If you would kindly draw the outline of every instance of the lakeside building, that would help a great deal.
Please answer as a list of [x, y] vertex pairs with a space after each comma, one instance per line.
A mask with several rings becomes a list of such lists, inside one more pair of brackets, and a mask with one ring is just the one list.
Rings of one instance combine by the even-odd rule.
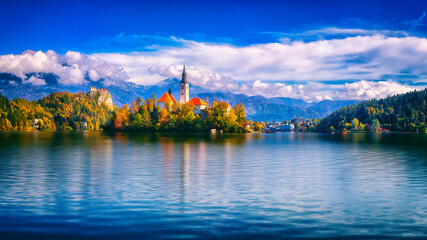
[[293, 132], [295, 128], [296, 127], [292, 124], [283, 124], [282, 126], [281, 124], [280, 131], [289, 132]]
[[280, 131], [281, 126], [281, 122], [278, 122], [274, 121], [272, 122], [267, 122], [265, 128], [266, 130], [273, 131]]
[[309, 123], [309, 119], [308, 119], [301, 117], [295, 117], [297, 118], [293, 118], [293, 119], [289, 121], [293, 124], [296, 125], [297, 123], [300, 124], [307, 124], [308, 121]]
[[295, 129], [295, 125], [293, 124], [287, 124], [280, 122], [272, 121], [274, 122], [267, 122], [265, 129], [269, 131], [276, 131], [289, 132], [293, 132]]

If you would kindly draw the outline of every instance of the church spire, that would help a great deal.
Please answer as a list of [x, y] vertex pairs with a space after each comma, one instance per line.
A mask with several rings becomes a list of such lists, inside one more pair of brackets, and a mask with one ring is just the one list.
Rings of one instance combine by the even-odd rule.
[[185, 69], [185, 63], [183, 67], [182, 80], [181, 78], [181, 83], [186, 83], [187, 84], [188, 83], [187, 79], [187, 75]]
[[187, 80], [187, 76], [185, 68], [185, 64], [184, 63], [182, 75], [182, 79], [179, 85], [179, 104], [184, 104], [189, 101], [189, 85]]

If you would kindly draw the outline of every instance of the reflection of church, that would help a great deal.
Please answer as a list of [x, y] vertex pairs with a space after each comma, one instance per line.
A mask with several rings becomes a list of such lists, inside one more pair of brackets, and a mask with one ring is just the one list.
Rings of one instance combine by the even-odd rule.
[[185, 70], [185, 66], [184, 64], [183, 70], [182, 77], [181, 81], [179, 85], [179, 101], [178, 103], [172, 93], [171, 89], [167, 92], [162, 95], [158, 101], [158, 106], [162, 109], [166, 107], [167, 103], [171, 104], [175, 103], [184, 104], [191, 104], [195, 106], [194, 113], [198, 114], [209, 105], [208, 103], [199, 98], [193, 98], [189, 101], [189, 85], [187, 79], [187, 74]]

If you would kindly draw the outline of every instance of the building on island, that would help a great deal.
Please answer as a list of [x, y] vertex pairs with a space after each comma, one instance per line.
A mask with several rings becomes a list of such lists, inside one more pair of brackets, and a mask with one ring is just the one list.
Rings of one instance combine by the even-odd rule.
[[169, 91], [163, 94], [158, 101], [158, 106], [163, 109], [163, 107], [164, 109], [167, 105], [169, 109], [174, 103], [177, 103], [176, 99], [174, 97], [170, 88], [169, 87]]
[[[179, 94], [178, 103], [177, 101], [174, 97], [170, 88], [168, 92], [167, 92], [162, 95], [158, 101], [158, 106], [162, 109], [166, 107], [170, 108], [174, 103], [183, 104], [190, 104], [194, 106], [195, 107], [193, 111], [196, 115], [197, 114], [201, 115], [204, 109], [208, 107], [209, 103], [199, 98], [194, 98], [190, 99], [189, 96], [189, 84], [187, 78], [187, 74], [185, 69], [185, 65], [184, 65], [182, 74], [182, 78], [179, 84]], [[227, 113], [231, 110], [231, 106], [227, 103], [227, 110], [226, 108]]]
[[194, 110], [192, 111], [196, 114], [201, 114], [203, 109], [204, 109], [209, 106], [209, 104], [201, 99], [199, 98], [193, 98], [189, 101], [185, 103], [187, 104], [191, 104], [195, 106]]
[[187, 75], [185, 71], [185, 66], [184, 64], [183, 70], [182, 77], [181, 81], [179, 85], [179, 104], [184, 104], [188, 102], [189, 100], [189, 85], [187, 79]]

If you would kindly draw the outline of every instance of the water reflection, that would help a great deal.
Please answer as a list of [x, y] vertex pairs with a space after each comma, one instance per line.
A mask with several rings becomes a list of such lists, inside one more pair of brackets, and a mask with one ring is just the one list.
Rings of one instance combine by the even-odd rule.
[[425, 201], [427, 194], [427, 136], [414, 134], [350, 134], [346, 135], [314, 134], [163, 134], [154, 133], [142, 134], [92, 132], [49, 132], [17, 133], [0, 133], [0, 237], [35, 236], [43, 239], [55, 234], [56, 238], [70, 236], [79, 239], [93, 236], [113, 239], [117, 236], [143, 238], [258, 238], [307, 238], [311, 237], [336, 238], [384, 238], [412, 236], [426, 238], [427, 208]]
[[182, 151], [181, 174], [181, 202], [185, 202], [186, 201], [185, 197], [186, 193], [186, 188], [188, 187], [189, 183], [189, 171], [190, 165], [189, 167], [190, 161], [190, 147], [189, 143], [186, 143], [182, 144]]

